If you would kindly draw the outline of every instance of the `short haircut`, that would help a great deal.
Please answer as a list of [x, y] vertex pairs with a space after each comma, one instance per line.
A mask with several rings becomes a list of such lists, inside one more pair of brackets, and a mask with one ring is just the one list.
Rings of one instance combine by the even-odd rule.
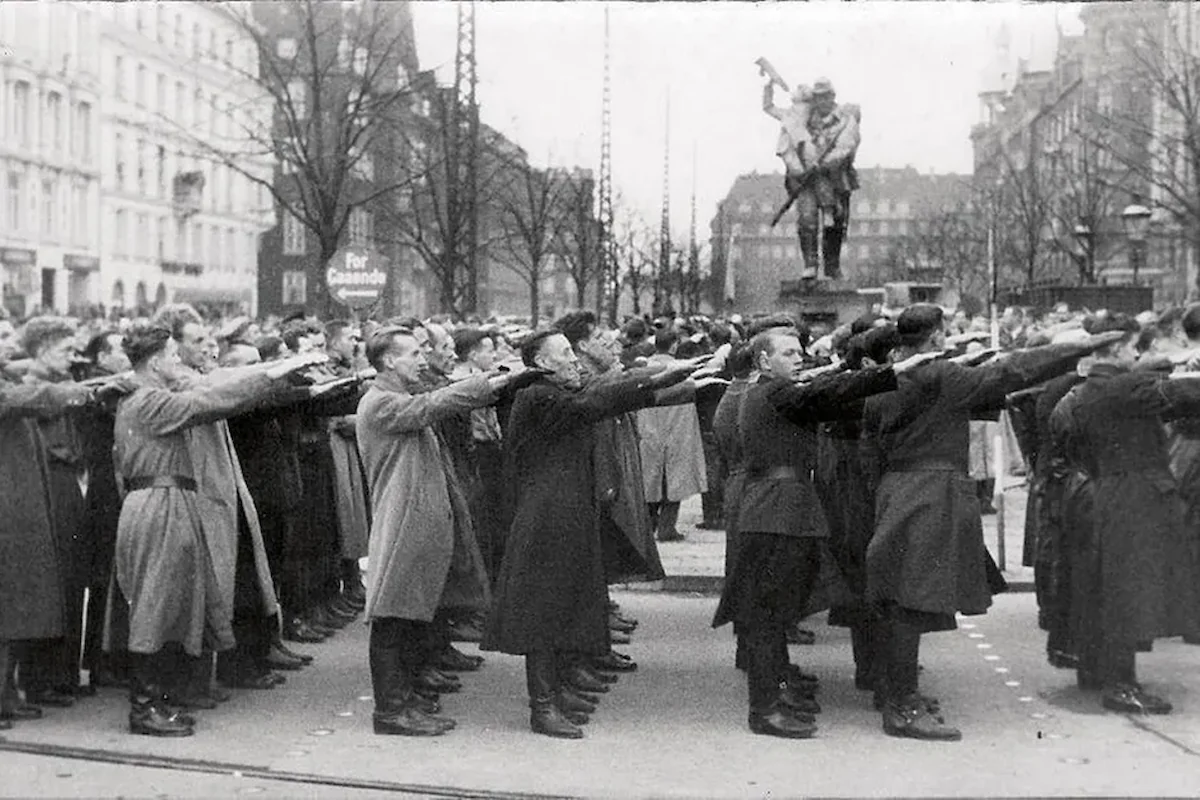
[[680, 359], [688, 359], [704, 355], [706, 351], [702, 344], [689, 338], [682, 341], [677, 346], [675, 356]]
[[324, 327], [324, 331], [328, 341], [331, 341], [339, 337], [348, 329], [352, 328], [354, 324], [352, 321], [344, 319], [337, 319], [325, 323]]
[[546, 340], [557, 335], [563, 335], [561, 331], [554, 328], [544, 328], [533, 332], [527, 336], [521, 344], [520, 350], [522, 361], [527, 367], [536, 367], [535, 361]]
[[284, 342], [290, 350], [295, 351], [298, 347], [300, 338], [309, 336], [319, 333], [324, 333], [325, 329], [319, 322], [309, 319], [302, 319], [289, 322], [282, 327], [281, 334]]
[[271, 335], [262, 337], [255, 344], [263, 360], [268, 361], [277, 358], [281, 353], [284, 346], [283, 340], [278, 336]]
[[381, 373], [386, 369], [382, 358], [391, 351], [396, 338], [400, 336], [413, 337], [413, 329], [408, 327], [395, 325], [388, 325], [379, 329], [371, 336], [366, 345], [366, 358], [371, 366]]
[[134, 324], [124, 335], [122, 348], [129, 359], [133, 367], [138, 367], [150, 358], [163, 350], [170, 339], [174, 338], [170, 328], [151, 322], [142, 321]]
[[624, 323], [621, 330], [623, 337], [628, 341], [632, 343], [636, 343], [645, 339], [649, 332], [649, 326], [643, 319], [637, 318], [633, 318]]
[[106, 329], [97, 333], [90, 338], [86, 346], [82, 350], [81, 355], [89, 361], [94, 364], [101, 355], [107, 354], [112, 351], [112, 344], [110, 340], [111, 336], [121, 335], [119, 331], [115, 329]]
[[594, 312], [587, 310], [581, 310], [568, 313], [554, 322], [553, 327], [563, 334], [573, 347], [581, 341], [589, 338], [597, 324], [597, 318]]
[[189, 324], [203, 325], [203, 318], [191, 304], [177, 303], [162, 306], [152, 319], [153, 324], [169, 329], [172, 337], [178, 342], [182, 340], [184, 327]]
[[472, 327], [456, 329], [452, 334], [455, 344], [456, 354], [459, 360], [466, 360], [474, 349], [480, 345], [484, 340], [491, 340], [490, 334], [481, 329]]
[[942, 329], [944, 318], [944, 311], [940, 306], [930, 303], [917, 303], [905, 309], [897, 320], [896, 326], [902, 344], [909, 347], [918, 347], [924, 344], [936, 332]]
[[1200, 304], [1196, 304], [1187, 308], [1181, 319], [1182, 330], [1189, 340], [1193, 340], [1200, 339]]
[[38, 316], [27, 321], [22, 329], [21, 336], [22, 346], [28, 356], [36, 357], [41, 350], [63, 339], [70, 338], [76, 333], [75, 325], [69, 320], [63, 317], [51, 316]]
[[729, 325], [723, 322], [715, 322], [709, 330], [708, 336], [715, 349], [725, 344], [731, 343], [733, 335], [733, 328]]
[[656, 333], [654, 339], [654, 345], [656, 353], [663, 354], [668, 353], [679, 342], [679, 337], [677, 333], [669, 328], [665, 328]]
[[846, 360], [851, 369], [862, 369], [864, 358], [869, 358], [877, 364], [886, 364], [891, 351], [900, 345], [900, 338], [895, 326], [890, 324], [882, 327], [874, 327], [851, 337], [847, 350]]
[[794, 337], [799, 339], [799, 332], [794, 328], [775, 326], [762, 331], [752, 339], [749, 346], [753, 367], [759, 366], [763, 353], [769, 356], [774, 354], [775, 350], [774, 339], [780, 337]]
[[752, 349], [749, 344], [739, 344], [733, 348], [728, 357], [726, 363], [727, 368], [734, 378], [746, 378], [750, 375], [756, 366]]

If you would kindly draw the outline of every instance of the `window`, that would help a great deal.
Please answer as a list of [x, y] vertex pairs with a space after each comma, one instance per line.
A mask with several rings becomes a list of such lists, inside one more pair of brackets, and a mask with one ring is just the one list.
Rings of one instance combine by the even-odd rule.
[[906, 235], [908, 232], [908, 220], [899, 220], [897, 224], [898, 232], [901, 235]]
[[155, 39], [161, 43], [166, 41], [166, 34], [165, 13], [161, 1], [154, 4], [155, 10]]
[[337, 56], [338, 65], [343, 69], [349, 69], [352, 56], [352, 45], [347, 39], [343, 38], [339, 41]]
[[869, 247], [866, 245], [858, 245], [858, 259], [865, 261], [869, 256]]
[[173, 44], [175, 50], [181, 53], [184, 47], [184, 32], [182, 14], [176, 13], [174, 17]]
[[168, 85], [166, 76], [159, 72], [156, 76], [156, 99], [153, 111], [158, 114], [166, 114], [168, 109], [167, 87]]
[[302, 80], [292, 80], [287, 85], [287, 96], [296, 120], [304, 120], [307, 116], [307, 88], [306, 83]]
[[400, 88], [406, 88], [410, 80], [407, 67], [403, 63], [397, 64], [397, 80]]
[[117, 190], [123, 191], [125, 187], [125, 149], [124, 136], [120, 133], [116, 133], [114, 140], [114, 148], [115, 162], [114, 173]]
[[294, 215], [285, 209], [282, 211], [283, 217], [283, 255], [306, 255], [306, 229], [304, 224]]
[[282, 304], [287, 305], [305, 305], [307, 301], [307, 277], [305, 271], [295, 270], [283, 271], [282, 280]]
[[50, 137], [53, 150], [56, 154], [61, 153], [63, 149], [63, 135], [64, 127], [62, 115], [63, 111], [62, 95], [56, 92], [51, 92], [46, 95], [46, 121], [50, 129]]
[[232, 38], [227, 38], [225, 41], [224, 59], [226, 64], [233, 67], [234, 61], [234, 44]]
[[201, 28], [199, 23], [193, 23], [192, 30], [191, 53], [193, 57], [200, 57], [202, 50], [202, 35]]
[[351, 171], [355, 176], [365, 181], [374, 181], [375, 175], [373, 160], [369, 153], [363, 153], [359, 154], [361, 147], [355, 146], [351, 151], [350, 157], [353, 165]]
[[114, 60], [114, 88], [117, 98], [122, 100], [126, 99], [125, 72], [125, 65], [123, 57], [118, 55]]
[[146, 144], [144, 140], [138, 139], [136, 145], [136, 166], [137, 170], [136, 177], [138, 194], [143, 196], [147, 194]]
[[276, 52], [278, 57], [282, 59], [292, 59], [296, 57], [297, 51], [297, 44], [296, 39], [288, 37], [278, 39], [276, 46]]
[[241, 176], [228, 167], [223, 167], [225, 174], [223, 202], [223, 208], [224, 212], [229, 213], [233, 211], [233, 204], [234, 184], [240, 180]]
[[187, 127], [187, 120], [185, 119], [186, 89], [184, 85], [181, 81], [176, 81], [175, 86], [174, 108], [175, 124], [180, 126]]
[[155, 158], [157, 197], [167, 197], [166, 174], [166, 151], [164, 146], [158, 145], [156, 151], [156, 156]]
[[235, 231], [231, 226], [225, 230], [225, 260], [227, 271], [234, 272], [237, 260], [237, 239]]
[[148, 258], [150, 255], [149, 251], [150, 247], [149, 216], [145, 213], [139, 213], [137, 216], [136, 241], [131, 249], [131, 253], [140, 258]]
[[165, 261], [167, 258], [166, 238], [169, 227], [169, 218], [165, 215], [161, 215], [158, 219], [156, 225], [156, 236], [157, 244], [156, 257], [159, 262]]
[[193, 262], [203, 264], [206, 259], [206, 249], [205, 226], [197, 224], [193, 227], [192, 236], [192, 250]]
[[210, 96], [209, 107], [209, 128], [210, 134], [215, 135], [217, 130], [217, 126], [220, 116], [218, 98], [216, 94]]
[[365, 75], [368, 67], [368, 49], [360, 47], [354, 50], [353, 59], [353, 67], [356, 74]]
[[115, 232], [114, 253], [119, 256], [124, 256], [128, 255], [128, 212], [124, 209], [117, 209], [115, 216]]
[[6, 209], [5, 220], [10, 231], [22, 231], [23, 183], [23, 177], [20, 173], [11, 171], [7, 174], [6, 189]]
[[774, 259], [778, 260], [782, 260], [784, 257], [784, 247], [781, 245], [775, 245], [772, 249], [772, 255]]
[[73, 209], [72, 214], [76, 232], [76, 241], [86, 245], [90, 239], [90, 227], [88, 193], [88, 184], [84, 181], [79, 179], [73, 187]]
[[187, 262], [189, 253], [188, 248], [188, 237], [189, 227], [185, 220], [177, 218], [175, 226], [174, 251], [176, 260]]
[[209, 58], [216, 60], [218, 56], [218, 40], [217, 31], [214, 29], [209, 29], [209, 37], [208, 50], [207, 54]]
[[349, 221], [349, 242], [351, 246], [362, 247], [367, 247], [371, 239], [371, 214], [363, 208], [355, 208], [350, 212]]
[[208, 254], [208, 259], [209, 263], [215, 265], [219, 263], [221, 251], [220, 246], [221, 232], [216, 225], [210, 227], [209, 231]]
[[17, 81], [13, 87], [13, 97], [11, 113], [13, 138], [17, 140], [22, 146], [29, 146], [31, 138], [31, 119], [29, 103], [31, 95], [30, 84], [25, 81]]
[[257, 241], [254, 233], [248, 232], [245, 235], [245, 240], [243, 256], [244, 260], [244, 272], [251, 273], [256, 270], [257, 260]]
[[76, 122], [73, 133], [75, 152], [84, 163], [90, 163], [92, 155], [91, 148], [91, 104], [81, 101], [76, 108]]
[[870, 202], [863, 200], [858, 203], [856, 207], [856, 215], [869, 215], [870, 211]]
[[135, 89], [135, 103], [140, 107], [145, 107], [146, 103], [146, 88], [147, 70], [144, 64], [139, 63], [136, 68]]
[[911, 211], [910, 205], [908, 201], [900, 201], [897, 205], [897, 214], [902, 217], [907, 217], [910, 215]]
[[879, 224], [879, 231], [880, 235], [888, 235], [890, 232], [890, 227], [888, 221], [881, 221]]
[[204, 119], [206, 107], [203, 92], [198, 88], [194, 94], [194, 103], [193, 110], [195, 127], [200, 128], [206, 127]]

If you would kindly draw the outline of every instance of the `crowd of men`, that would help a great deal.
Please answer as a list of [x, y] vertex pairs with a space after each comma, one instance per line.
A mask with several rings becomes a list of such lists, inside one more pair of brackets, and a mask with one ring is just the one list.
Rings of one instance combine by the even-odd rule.
[[918, 684], [920, 635], [955, 628], [955, 614], [983, 614], [1005, 583], [983, 544], [981, 517], [990, 488], [972, 468], [972, 427], [1007, 412], [1033, 476], [1025, 558], [1037, 568], [1040, 616], [1052, 665], [1078, 669], [1080, 688], [1099, 689], [1105, 708], [1165, 714], [1171, 706], [1137, 682], [1133, 655], [1164, 635], [1200, 640], [1200, 431], [1186, 419], [1200, 414], [1200, 381], [1190, 373], [1200, 341], [1200, 308], [1134, 319], [1118, 314], [1005, 314], [1000, 352], [985, 349], [986, 323], [921, 303], [894, 314], [870, 314], [816, 339], [793, 318], [632, 320], [613, 330], [582, 310], [534, 331], [428, 321], [207, 320], [188, 305], [167, 305], [148, 318], [106, 325], [38, 315], [17, 328], [0, 319], [0, 729], [110, 685], [129, 688], [131, 732], [157, 736], [191, 736], [200, 711], [229, 700], [235, 689], [272, 689], [314, 658], [293, 645], [321, 643], [362, 614], [369, 621], [375, 733], [441, 736], [456, 727], [440, 701], [484, 662], [454, 642], [524, 657], [532, 731], [578, 739], [604, 693], [637, 663], [616, 649], [638, 626], [608, 596], [611, 584], [664, 578], [656, 542], [677, 540], [680, 501], [701, 493], [705, 526], [726, 528], [726, 582], [713, 625], [732, 624], [748, 686], [748, 727], [757, 734], [806, 739], [816, 733], [818, 678], [789, 660], [798, 621], [820, 609], [851, 630], [856, 686], [874, 694], [886, 734], [930, 740], [961, 738]]

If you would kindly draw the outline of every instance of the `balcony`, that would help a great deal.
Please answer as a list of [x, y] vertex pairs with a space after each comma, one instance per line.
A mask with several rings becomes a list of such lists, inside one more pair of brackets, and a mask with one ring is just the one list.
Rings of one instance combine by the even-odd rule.
[[196, 263], [166, 260], [160, 261], [160, 268], [164, 274], [173, 275], [199, 276], [203, 274], [204, 269], [203, 265]]

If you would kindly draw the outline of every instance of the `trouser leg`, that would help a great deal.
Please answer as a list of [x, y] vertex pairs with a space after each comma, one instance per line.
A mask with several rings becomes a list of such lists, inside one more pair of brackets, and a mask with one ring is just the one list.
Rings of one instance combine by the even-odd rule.
[[[767, 713], [777, 700], [786, 668], [786, 636], [783, 623], [777, 619], [751, 625], [745, 633], [749, 704], [752, 713]], [[780, 664], [780, 647], [784, 652], [784, 663]]]
[[811, 276], [815, 276], [819, 268], [818, 221], [818, 206], [815, 193], [811, 191], [801, 191], [795, 202], [795, 207], [798, 215], [797, 228], [799, 243], [804, 263], [804, 274]]
[[677, 522], [681, 503], [677, 501], [664, 501], [660, 505], [657, 522], [658, 539], [670, 539], [678, 537]]
[[888, 699], [898, 701], [918, 692], [919, 680], [919, 661], [920, 631], [915, 627], [900, 620], [893, 619], [888, 627], [888, 632], [886, 644], [885, 685]]
[[1101, 651], [1099, 667], [1101, 680], [1105, 688], [1120, 684], [1132, 685], [1136, 683], [1136, 646], [1118, 642], [1106, 641]]
[[855, 624], [851, 629], [852, 652], [855, 664], [855, 683], [857, 688], [864, 690], [874, 689], [877, 678], [877, 670], [876, 637], [873, 625], [869, 622]]

